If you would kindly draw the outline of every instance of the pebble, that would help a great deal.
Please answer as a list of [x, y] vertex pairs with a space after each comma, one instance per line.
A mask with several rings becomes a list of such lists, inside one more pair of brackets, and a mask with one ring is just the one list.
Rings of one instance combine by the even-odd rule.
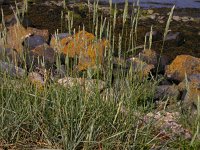
[[4, 62], [0, 60], [0, 72], [4, 72], [3, 73], [5, 72], [11, 76], [14, 77], [20, 77], [18, 78], [23, 77], [26, 75], [26, 71], [23, 69], [18, 67], [13, 64], [10, 64], [6, 62]]
[[31, 36], [25, 39], [24, 42], [24, 46], [29, 49], [31, 50], [35, 48], [40, 45], [44, 44], [45, 43], [45, 39], [41, 36], [37, 35], [32, 35], [34, 36]]
[[176, 21], [181, 21], [181, 17], [179, 16], [173, 16], [173, 20]]

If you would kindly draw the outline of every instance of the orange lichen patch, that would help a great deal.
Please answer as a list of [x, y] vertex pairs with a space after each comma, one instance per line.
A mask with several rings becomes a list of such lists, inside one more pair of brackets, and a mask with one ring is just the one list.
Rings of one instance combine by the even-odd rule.
[[18, 52], [20, 52], [18, 53], [22, 52], [23, 48], [22, 43], [26, 37], [30, 36], [32, 33], [24, 28], [23, 26], [19, 24], [16, 24], [7, 28], [10, 30], [8, 30], [7, 35], [7, 43], [6, 47], [8, 47], [14, 49]]
[[190, 88], [188, 91], [187, 95], [186, 95], [189, 100], [190, 98], [190, 101], [194, 102], [194, 105], [195, 103], [197, 107], [198, 103], [198, 97], [200, 100], [200, 89], [194, 88]]
[[199, 74], [200, 72], [200, 58], [198, 58], [188, 55], [181, 55], [177, 56], [173, 62], [168, 66], [167, 65], [166, 72], [167, 77], [171, 78], [175, 80], [181, 81], [185, 79], [185, 75], [186, 73], [188, 77], [189, 75], [194, 74]]
[[79, 32], [71, 37], [71, 36], [64, 38], [61, 40], [57, 39], [54, 37], [52, 38], [51, 43], [50, 45], [59, 52], [61, 52], [68, 56], [69, 57], [74, 58], [72, 57], [78, 56], [79, 60], [78, 66], [77, 67], [78, 71], [86, 70], [88, 68], [95, 68], [98, 66], [95, 64], [101, 64], [103, 61], [103, 56], [105, 48], [109, 44], [107, 40], [101, 40], [97, 41], [96, 42], [95, 37], [93, 34], [86, 31], [81, 31]]
[[192, 74], [194, 75], [189, 76], [187, 80], [185, 80], [178, 85], [179, 91], [183, 91], [181, 92], [187, 91], [184, 99], [185, 101], [191, 103], [191, 102], [197, 105], [198, 103], [198, 96], [200, 99], [200, 80], [198, 75]]
[[107, 45], [108, 45], [108, 41], [104, 40], [100, 41], [99, 42], [88, 45], [88, 46], [87, 50], [82, 51], [82, 53], [80, 53], [79, 57], [78, 70], [80, 71], [84, 70], [88, 68], [95, 68], [100, 64], [102, 64], [103, 60], [104, 50]]
[[78, 32], [78, 33], [74, 35], [73, 39], [66, 45], [62, 51], [62, 52], [70, 57], [75, 57], [75, 55], [81, 55], [79, 54], [85, 51], [87, 51], [89, 45], [93, 43], [94, 43], [95, 36], [91, 33], [89, 33], [85, 31], [82, 31]]
[[70, 36], [65, 38], [64, 38], [60, 40], [60, 39], [55, 38], [57, 37], [52, 37], [50, 44], [50, 46], [56, 50], [56, 51], [61, 52], [62, 52], [64, 48], [72, 39], [72, 37]]

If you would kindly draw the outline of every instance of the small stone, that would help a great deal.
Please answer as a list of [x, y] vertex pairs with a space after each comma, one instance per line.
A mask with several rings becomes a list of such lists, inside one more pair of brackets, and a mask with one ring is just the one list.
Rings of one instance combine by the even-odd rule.
[[173, 20], [176, 21], [181, 21], [181, 17], [179, 16], [173, 16]]
[[140, 20], [145, 21], [150, 18], [147, 16], [143, 16], [143, 15], [139, 17]]
[[158, 20], [163, 20], [165, 17], [166, 16], [158, 16]]
[[61, 39], [66, 38], [70, 36], [70, 34], [68, 33], [60, 33], [52, 35], [52, 38], [55, 38], [56, 40], [56, 38], [60, 40], [63, 40]]
[[155, 137], [156, 139], [154, 140], [161, 140], [158, 143], [165, 141], [169, 141], [168, 140], [173, 138], [174, 139], [184, 138], [185, 139], [191, 140], [192, 136], [191, 132], [187, 129], [182, 126], [177, 120], [180, 118], [180, 114], [177, 112], [173, 112], [160, 111], [153, 113], [149, 113], [143, 117], [143, 124], [140, 126], [145, 126], [151, 122], [151, 126], [153, 126], [154, 131], [156, 135]]
[[158, 20], [158, 22], [162, 24], [166, 22], [163, 20]]
[[[163, 35], [162, 34], [161, 32], [157, 31], [152, 31], [152, 41], [157, 41], [162, 40]], [[148, 41], [150, 36], [150, 32], [148, 32], [144, 35], [146, 36], [146, 40]]]
[[44, 87], [45, 83], [43, 78], [39, 73], [35, 72], [31, 72], [30, 74], [29, 72], [28, 78], [30, 82], [38, 88], [41, 89]]
[[153, 20], [155, 20], [157, 16], [156, 14], [151, 14], [153, 15], [150, 15], [147, 17]]
[[192, 17], [190, 17], [190, 21], [194, 21], [196, 20]]
[[42, 36], [36, 35], [32, 35], [34, 36], [30, 36], [25, 39], [23, 43], [24, 43], [24, 45], [27, 49], [32, 50], [37, 47], [44, 44], [45, 43], [46, 43], [44, 38]]
[[3, 72], [4, 74], [4, 72], [13, 77], [17, 77], [21, 78], [25, 76], [26, 75], [26, 71], [23, 69], [14, 65], [15, 64], [10, 64], [6, 62], [4, 62], [0, 60], [0, 72]]
[[186, 22], [190, 21], [190, 17], [186, 16], [185, 16], [180, 19], [184, 22]]
[[27, 64], [33, 63], [33, 65], [34, 67], [39, 66], [45, 66], [47, 68], [52, 68], [54, 63], [56, 62], [56, 57], [55, 57], [56, 55], [54, 49], [50, 47], [50, 46], [46, 44], [41, 44], [43, 45], [40, 45], [35, 48], [29, 52], [29, 56], [30, 56], [28, 60]]
[[178, 100], [180, 96], [180, 93], [177, 86], [175, 85], [159, 85], [161, 86], [157, 86], [156, 89], [154, 97], [155, 100], [166, 100], [168, 99], [173, 100], [171, 99], [175, 100]]
[[157, 19], [158, 22], [162, 24], [162, 23], [166, 22], [164, 20], [165, 16], [158, 16]]
[[58, 82], [61, 86], [62, 85], [67, 88], [71, 88], [76, 86], [81, 87], [81, 90], [82, 88], [84, 92], [85, 91], [88, 95], [88, 93], [92, 93], [96, 92], [96, 88], [100, 93], [106, 86], [106, 83], [104, 81], [93, 79], [78, 78], [66, 77], [65, 78], [59, 79]]
[[168, 32], [168, 34], [166, 36], [165, 41], [166, 41], [173, 44], [173, 43], [178, 46], [182, 46], [180, 45], [184, 44], [185, 40], [185, 38], [183, 34], [179, 32]]
[[154, 12], [154, 10], [150, 9], [148, 9], [147, 12], [148, 15], [152, 15]]

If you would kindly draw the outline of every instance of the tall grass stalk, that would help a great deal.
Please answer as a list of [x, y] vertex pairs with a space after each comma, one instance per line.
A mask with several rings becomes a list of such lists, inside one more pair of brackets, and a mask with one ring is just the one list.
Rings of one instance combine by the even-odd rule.
[[126, 0], [125, 3], [123, 14], [123, 20], [122, 18], [123, 23], [122, 30], [122, 34], [121, 34], [123, 38], [124, 34], [124, 30], [125, 24], [127, 20], [128, 12], [128, 0]]
[[174, 10], [175, 6], [175, 4], [171, 9], [167, 22], [164, 33], [163, 38], [162, 49], [161, 47], [160, 56], [158, 62], [158, 64], [156, 74], [158, 74], [158, 71], [160, 66], [161, 56], [163, 53], [164, 46], [166, 39], [166, 37], [169, 31], [169, 27], [172, 20]]
[[[138, 4], [137, 8], [137, 12], [135, 22], [134, 28], [135, 38], [135, 44], [134, 42], [135, 46], [137, 42], [137, 33], [138, 23], [140, 11], [140, 6]], [[138, 2], [139, 4], [139, 1]]]
[[152, 45], [152, 38], [153, 26], [151, 26], [150, 34], [149, 39], [149, 49], [151, 49]]

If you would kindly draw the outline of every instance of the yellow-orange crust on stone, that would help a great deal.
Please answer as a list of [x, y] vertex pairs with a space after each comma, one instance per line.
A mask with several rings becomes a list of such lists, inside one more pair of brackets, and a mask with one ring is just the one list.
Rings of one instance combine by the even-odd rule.
[[185, 74], [189, 76], [189, 75], [194, 74], [199, 74], [200, 72], [200, 58], [198, 58], [188, 55], [178, 55], [175, 59], [171, 64], [167, 66], [166, 71], [166, 75], [171, 78], [173, 78], [177, 80], [181, 81], [185, 79]]
[[89, 67], [91, 68], [95, 68], [98, 66], [95, 64], [102, 64], [103, 60], [104, 51], [107, 46], [108, 46], [109, 42], [106, 40], [96, 40], [96, 38], [93, 34], [86, 31], [81, 31], [72, 36], [66, 37], [59, 41], [54, 38], [51, 42], [51, 46], [55, 48], [55, 46], [59, 53], [60, 52], [72, 58], [78, 55], [79, 61], [77, 68], [79, 72], [80, 71], [88, 69]]

